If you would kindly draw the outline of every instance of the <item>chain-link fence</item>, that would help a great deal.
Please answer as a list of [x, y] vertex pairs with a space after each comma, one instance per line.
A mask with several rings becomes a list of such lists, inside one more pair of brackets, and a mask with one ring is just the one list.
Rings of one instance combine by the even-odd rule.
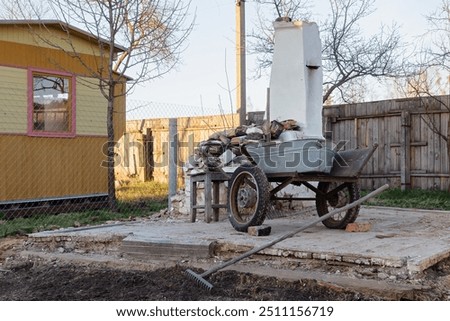
[[[237, 123], [237, 115], [225, 115], [225, 111], [197, 107], [128, 100], [124, 109], [125, 99], [117, 101], [114, 116], [115, 138], [115, 194], [117, 211], [110, 211], [108, 192], [106, 103], [96, 90], [77, 82], [76, 91], [70, 91], [74, 86], [62, 76], [54, 79], [41, 79], [40, 91], [35, 79], [33, 92], [16, 86], [19, 80], [27, 83], [26, 79], [13, 79], [10, 83], [1, 85], [0, 116], [0, 172], [0, 236], [66, 227], [76, 227], [150, 215], [168, 207], [169, 133], [169, 118], [176, 118], [178, 147], [177, 156], [178, 188], [184, 188], [183, 165], [197, 144], [214, 131], [232, 126]], [[68, 87], [59, 91], [58, 86], [46, 86], [48, 81]]]
[[186, 175], [187, 163], [199, 143], [207, 139], [213, 133], [236, 126], [240, 120], [238, 114], [225, 114], [219, 109], [215, 110], [198, 107], [130, 101], [127, 116], [127, 130], [117, 143], [116, 172], [117, 183], [124, 189], [131, 185], [153, 185], [161, 184], [165, 186], [170, 185], [169, 178], [171, 177], [176, 189], [181, 193], [172, 196], [169, 206], [171, 211], [187, 214], [190, 212], [189, 193], [189, 186]]

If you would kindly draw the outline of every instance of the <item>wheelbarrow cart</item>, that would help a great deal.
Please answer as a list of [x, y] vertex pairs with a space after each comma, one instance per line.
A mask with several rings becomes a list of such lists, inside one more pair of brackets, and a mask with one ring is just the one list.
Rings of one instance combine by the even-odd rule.
[[[360, 189], [358, 181], [362, 170], [377, 148], [377, 144], [371, 148], [336, 151], [327, 148], [324, 143], [317, 140], [302, 139], [290, 141], [285, 144], [261, 143], [253, 145], [240, 146], [241, 151], [246, 160], [241, 166], [227, 167], [220, 169], [231, 175], [228, 185], [228, 192], [227, 199], [229, 220], [234, 228], [238, 231], [246, 232], [250, 226], [258, 226], [262, 224], [271, 210], [273, 202], [286, 200], [291, 201], [315, 201], [318, 216], [323, 216], [335, 209], [344, 207], [360, 198]], [[321, 221], [329, 229], [343, 229], [350, 223], [355, 221], [359, 212], [359, 205]], [[278, 195], [290, 185], [303, 186], [313, 193], [316, 197], [285, 197]]]

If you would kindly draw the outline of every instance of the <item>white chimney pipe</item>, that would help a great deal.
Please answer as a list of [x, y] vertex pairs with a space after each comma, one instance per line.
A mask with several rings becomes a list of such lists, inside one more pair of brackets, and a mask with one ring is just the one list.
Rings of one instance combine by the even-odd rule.
[[271, 120], [283, 121], [289, 119], [295, 119], [303, 129], [303, 138], [314, 138], [323, 139], [322, 130], [322, 94], [323, 79], [321, 57], [321, 43], [317, 24], [299, 21], [290, 22], [278, 21], [273, 23], [275, 28], [275, 43], [270, 82], [270, 114]]

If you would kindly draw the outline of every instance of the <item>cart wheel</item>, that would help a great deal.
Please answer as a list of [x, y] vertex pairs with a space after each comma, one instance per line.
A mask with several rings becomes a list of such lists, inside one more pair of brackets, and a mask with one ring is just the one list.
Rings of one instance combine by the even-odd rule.
[[[318, 187], [319, 191], [323, 192], [324, 196], [317, 192], [316, 199], [316, 207], [319, 216], [324, 216], [330, 211], [334, 209], [340, 208], [359, 199], [360, 195], [360, 186], [356, 183], [344, 183], [340, 185], [334, 182], [319, 182]], [[321, 222], [330, 229], [342, 229], [346, 228], [347, 224], [352, 223], [355, 221], [359, 213], [360, 206], [356, 206], [344, 212], [339, 213]], [[334, 190], [336, 192], [329, 193]]]
[[228, 216], [232, 225], [237, 231], [246, 232], [250, 226], [260, 226], [264, 221], [269, 208], [269, 198], [270, 185], [264, 173], [258, 166], [241, 166], [235, 170], [230, 180], [228, 192]]

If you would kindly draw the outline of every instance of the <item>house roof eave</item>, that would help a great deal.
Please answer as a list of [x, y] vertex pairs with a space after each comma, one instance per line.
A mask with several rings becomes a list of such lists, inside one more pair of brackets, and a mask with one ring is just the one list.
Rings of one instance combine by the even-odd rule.
[[[36, 20], [30, 19], [32, 20], [0, 20], [0, 25], [19, 25], [34, 26], [38, 25], [45, 26], [55, 26], [63, 30], [69, 30], [69, 32], [79, 37], [92, 42], [100, 42], [108, 46], [110, 45], [109, 41], [103, 38], [94, 35], [77, 27], [64, 22], [59, 20]], [[124, 47], [116, 44], [114, 46], [115, 52], [122, 52], [128, 50]]]

